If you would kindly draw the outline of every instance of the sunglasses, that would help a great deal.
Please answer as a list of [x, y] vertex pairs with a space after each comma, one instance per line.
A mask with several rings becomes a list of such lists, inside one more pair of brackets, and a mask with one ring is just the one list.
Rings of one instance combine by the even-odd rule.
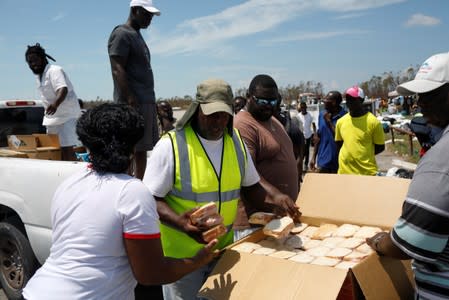
[[266, 99], [258, 98], [254, 96], [252, 96], [256, 104], [260, 106], [265, 105], [270, 105], [274, 107], [277, 104], [278, 100], [279, 99]]

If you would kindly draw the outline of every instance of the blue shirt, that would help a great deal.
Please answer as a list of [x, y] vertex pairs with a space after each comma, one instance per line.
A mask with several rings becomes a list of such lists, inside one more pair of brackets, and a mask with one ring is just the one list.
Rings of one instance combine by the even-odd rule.
[[[324, 168], [333, 171], [337, 172], [338, 168], [338, 156], [336, 144], [334, 140], [334, 135], [332, 131], [326, 123], [324, 118], [325, 110], [319, 113], [318, 128], [318, 132], [320, 139], [317, 156], [317, 164], [319, 168]], [[334, 127], [338, 119], [347, 113], [345, 109], [342, 108], [338, 114], [332, 117], [331, 121]]]

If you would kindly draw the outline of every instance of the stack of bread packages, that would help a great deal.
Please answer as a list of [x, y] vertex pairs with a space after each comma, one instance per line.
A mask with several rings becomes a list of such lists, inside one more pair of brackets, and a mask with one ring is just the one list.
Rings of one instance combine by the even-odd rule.
[[204, 241], [209, 242], [223, 235], [227, 232], [226, 228], [223, 224], [223, 217], [218, 213], [218, 209], [215, 203], [211, 202], [199, 208], [191, 214], [190, 219], [192, 224], [204, 230], [202, 236]]
[[252, 215], [249, 220], [261, 225], [267, 220], [262, 230], [267, 237], [257, 243], [249, 242], [243, 242], [236, 245], [232, 248], [237, 251], [286, 259], [300, 263], [307, 263], [345, 269], [351, 268], [374, 251], [366, 243], [366, 238], [369, 238], [382, 231], [380, 228], [371, 226], [361, 226], [350, 224], [343, 224], [339, 226], [335, 224], [324, 223], [319, 226], [314, 226], [303, 223], [295, 223], [290, 217], [276, 218], [271, 214], [263, 216], [265, 213], [258, 213], [252, 219]]

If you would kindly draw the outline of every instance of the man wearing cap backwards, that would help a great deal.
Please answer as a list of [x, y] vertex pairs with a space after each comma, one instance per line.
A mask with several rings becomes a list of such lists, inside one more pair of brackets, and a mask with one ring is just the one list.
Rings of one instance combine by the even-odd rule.
[[396, 90], [399, 94], [406, 95], [418, 94], [418, 105], [429, 124], [439, 127], [444, 130], [440, 139], [420, 160], [412, 180], [404, 203], [402, 207], [402, 214], [390, 233], [380, 233], [367, 240], [368, 244], [381, 255], [402, 259], [413, 259], [413, 270], [415, 275], [417, 299], [449, 299], [449, 170], [449, 53], [441, 53], [428, 58], [421, 66], [414, 80], [399, 85]]
[[[191, 224], [190, 215], [199, 207], [213, 201], [218, 206], [219, 212], [228, 231], [225, 235], [219, 238], [217, 248], [222, 249], [233, 242], [232, 226], [236, 216], [238, 199], [241, 194], [252, 201], [254, 206], [263, 211], [274, 211], [280, 215], [298, 215], [297, 206], [282, 197], [269, 197], [259, 183], [259, 177], [252, 161], [237, 130], [233, 128], [233, 94], [230, 86], [221, 79], [209, 79], [198, 84], [196, 97], [186, 112], [176, 125], [176, 129], [163, 136], [153, 150], [143, 181], [148, 187], [156, 200], [161, 223], [161, 234], [163, 249], [166, 256], [178, 258], [189, 257], [205, 244], [201, 234], [205, 229]], [[195, 299], [200, 288], [213, 268], [214, 262], [207, 266], [184, 277], [175, 283], [163, 286], [164, 299]]]
[[371, 112], [367, 112], [363, 107], [364, 93], [357, 85], [346, 90], [346, 104], [349, 110], [349, 113], [340, 118], [336, 124], [335, 135], [335, 139], [339, 153], [339, 159], [338, 174], [376, 175], [377, 171], [377, 165], [375, 155], [381, 152], [385, 149], [383, 128], [381, 124]]
[[[247, 94], [247, 103], [245, 107], [236, 117], [235, 122], [235, 126], [240, 132], [248, 148], [257, 170], [261, 178], [260, 183], [269, 195], [283, 195], [289, 202], [294, 203], [297, 197], [300, 183], [298, 174], [297, 163], [294, 155], [292, 142], [283, 126], [273, 115], [279, 100], [278, 88], [276, 83], [273, 78], [268, 75], [261, 74], [254, 77], [249, 86]], [[244, 201], [239, 204], [239, 209], [238, 220], [233, 229], [237, 229], [235, 238], [240, 239], [252, 231], [247, 217], [257, 210], [256, 208]], [[245, 200], [246, 195], [242, 195], [242, 200]]]
[[135, 177], [142, 179], [145, 171], [147, 160], [147, 151], [152, 150], [158, 139], [157, 112], [155, 100], [154, 83], [150, 52], [139, 30], [148, 28], [154, 15], [160, 16], [160, 11], [154, 7], [151, 0], [132, 0], [130, 3], [130, 12], [127, 22], [114, 28], [109, 38], [108, 44], [108, 48], [114, 85], [114, 101], [121, 103], [125, 103], [137, 109], [140, 114], [143, 115], [145, 122], [145, 133], [143, 138], [139, 142], [136, 147], [134, 170]]

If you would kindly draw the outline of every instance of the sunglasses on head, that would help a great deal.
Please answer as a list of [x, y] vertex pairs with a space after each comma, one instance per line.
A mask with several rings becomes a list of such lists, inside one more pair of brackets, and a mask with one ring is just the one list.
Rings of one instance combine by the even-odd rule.
[[253, 98], [256, 104], [261, 106], [264, 105], [268, 105], [268, 104], [272, 106], [276, 106], [278, 99], [268, 99], [258, 98], [254, 96], [253, 97]]

